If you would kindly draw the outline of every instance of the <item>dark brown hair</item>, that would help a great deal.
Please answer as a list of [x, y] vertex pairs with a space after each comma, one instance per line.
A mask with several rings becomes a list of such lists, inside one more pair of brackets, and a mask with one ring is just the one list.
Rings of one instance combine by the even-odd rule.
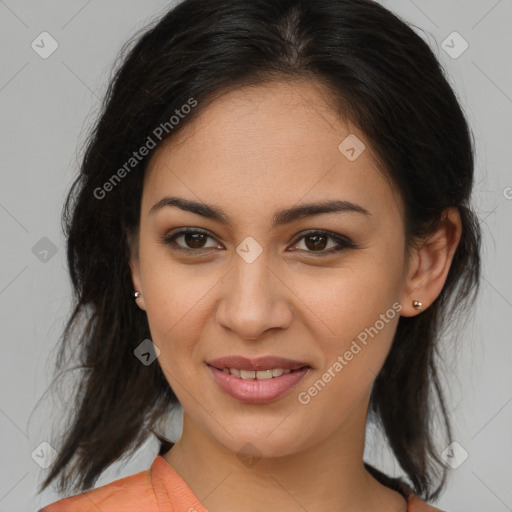
[[[439, 411], [447, 443], [453, 439], [438, 374], [438, 343], [444, 326], [462, 317], [462, 311], [474, 302], [480, 282], [480, 226], [470, 206], [474, 167], [473, 141], [465, 116], [440, 64], [425, 41], [403, 21], [373, 0], [184, 0], [125, 45], [119, 56], [121, 62], [110, 82], [98, 120], [88, 138], [79, 173], [69, 193], [63, 212], [68, 262], [75, 303], [62, 336], [56, 369], [63, 369], [66, 351], [75, 351], [78, 366], [85, 372], [77, 387], [68, 427], [59, 444], [58, 456], [40, 490], [60, 475], [59, 491], [84, 491], [90, 489], [104, 470], [118, 459], [134, 452], [152, 433], [153, 424], [179, 402], [158, 364], [144, 365], [134, 356], [134, 349], [150, 335], [146, 313], [134, 305], [127, 237], [138, 229], [144, 172], [153, 150], [119, 181], [106, 188], [113, 176], [161, 126], [168, 127], [156, 147], [192, 121], [216, 96], [232, 88], [290, 79], [314, 80], [327, 86], [341, 114], [352, 121], [367, 137], [404, 202], [407, 244], [431, 234], [448, 206], [458, 208], [462, 222], [462, 236], [443, 289], [433, 304], [417, 316], [400, 318], [390, 353], [374, 383], [370, 406], [414, 492], [424, 499], [436, 499], [445, 483], [446, 470], [433, 441], [432, 418]], [[168, 120], [193, 98], [198, 104], [173, 127]], [[401, 482], [365, 465], [386, 486], [403, 489]], [[162, 454], [172, 446], [160, 437]]]

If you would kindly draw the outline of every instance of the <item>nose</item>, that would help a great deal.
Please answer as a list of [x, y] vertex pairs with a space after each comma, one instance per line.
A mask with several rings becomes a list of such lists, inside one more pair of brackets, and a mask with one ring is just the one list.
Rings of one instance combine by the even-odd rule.
[[216, 313], [217, 322], [223, 327], [232, 331], [240, 338], [248, 340], [260, 339], [270, 329], [286, 329], [290, 324], [293, 317], [292, 303], [291, 298], [293, 294], [281, 275], [269, 266], [269, 261], [264, 251], [256, 260], [250, 263], [237, 255], [235, 256], [232, 270], [225, 275], [222, 280], [221, 297]]

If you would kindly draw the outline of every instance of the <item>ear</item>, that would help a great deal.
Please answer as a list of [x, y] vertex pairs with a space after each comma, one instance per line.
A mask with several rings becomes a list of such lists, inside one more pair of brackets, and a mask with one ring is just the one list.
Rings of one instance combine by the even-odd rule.
[[129, 262], [134, 290], [142, 293], [138, 298], [134, 299], [139, 307], [143, 310], [146, 311], [142, 283], [140, 272], [139, 247], [138, 239], [139, 237], [139, 233], [137, 228], [136, 232], [131, 232], [127, 233], [127, 240], [130, 256]]
[[[462, 225], [458, 209], [453, 207], [444, 211], [441, 221], [436, 231], [426, 239], [415, 245], [411, 252], [401, 303], [402, 305], [401, 315], [406, 317], [413, 316], [429, 307], [435, 300], [441, 292], [444, 285], [456, 250], [460, 241], [462, 230]], [[411, 303], [415, 300], [422, 302], [421, 310], [414, 309]]]

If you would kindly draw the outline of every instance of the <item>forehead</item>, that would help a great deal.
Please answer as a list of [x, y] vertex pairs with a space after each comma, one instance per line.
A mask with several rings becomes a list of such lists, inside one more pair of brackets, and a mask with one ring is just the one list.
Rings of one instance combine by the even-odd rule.
[[293, 82], [273, 82], [257, 86], [238, 88], [223, 94], [201, 110], [197, 117], [160, 146], [150, 160], [145, 176], [143, 206], [146, 211], [165, 194], [186, 197], [193, 200], [225, 205], [225, 209], [243, 207], [260, 215], [267, 210], [276, 210], [286, 205], [329, 199], [342, 199], [358, 203], [370, 210], [389, 209], [399, 216], [400, 207], [395, 190], [379, 169], [378, 159], [364, 135], [349, 120], [341, 118], [327, 89], [314, 82], [297, 81]]

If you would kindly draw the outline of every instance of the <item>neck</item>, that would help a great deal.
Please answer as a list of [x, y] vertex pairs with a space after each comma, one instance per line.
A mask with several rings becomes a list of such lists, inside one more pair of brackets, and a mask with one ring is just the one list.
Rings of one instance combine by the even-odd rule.
[[319, 442], [287, 456], [271, 458], [241, 458], [208, 435], [184, 412], [182, 437], [163, 457], [182, 478], [209, 512], [261, 512], [265, 507], [285, 511], [299, 511], [318, 512], [328, 510], [340, 512], [379, 511], [406, 512], [406, 502], [400, 494], [380, 484], [364, 468], [363, 459], [367, 405], [353, 413], [339, 429]]

